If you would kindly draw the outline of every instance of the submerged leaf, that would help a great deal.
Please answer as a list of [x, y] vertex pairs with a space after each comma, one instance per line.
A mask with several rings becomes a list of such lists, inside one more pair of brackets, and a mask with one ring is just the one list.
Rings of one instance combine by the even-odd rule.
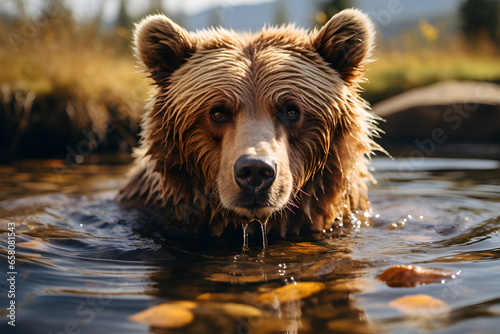
[[389, 304], [391, 307], [405, 314], [409, 315], [426, 316], [435, 315], [439, 313], [447, 312], [449, 309], [448, 305], [443, 301], [430, 296], [423, 294], [418, 295], [410, 295], [401, 297], [391, 301]]
[[315, 294], [324, 289], [325, 289], [325, 285], [323, 283], [315, 282], [300, 282], [296, 284], [290, 284], [273, 290], [269, 292], [263, 294], [258, 297], [257, 300], [260, 303], [271, 303], [277, 300], [282, 303], [284, 303], [303, 299]]
[[179, 328], [190, 324], [194, 319], [193, 313], [187, 308], [178, 303], [164, 303], [162, 304], [156, 305], [131, 316], [130, 319], [135, 322], [147, 324], [152, 327], [169, 329], [170, 328]]
[[261, 317], [264, 315], [262, 311], [255, 307], [249, 305], [234, 303], [225, 303], [221, 304], [214, 304], [213, 307], [214, 308], [220, 309], [227, 314], [235, 318], [240, 318]]

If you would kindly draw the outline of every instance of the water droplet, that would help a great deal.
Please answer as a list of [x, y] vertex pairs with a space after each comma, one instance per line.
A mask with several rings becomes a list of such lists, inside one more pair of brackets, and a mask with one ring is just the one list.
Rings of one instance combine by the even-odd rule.
[[263, 223], [259, 221], [261, 225], [262, 236], [263, 242], [263, 250], [267, 250], [268, 248], [267, 235], [266, 228], [268, 220], [268, 217]]
[[243, 247], [242, 251], [245, 252], [249, 250], [248, 241], [248, 221], [244, 221], [242, 222], [243, 232]]

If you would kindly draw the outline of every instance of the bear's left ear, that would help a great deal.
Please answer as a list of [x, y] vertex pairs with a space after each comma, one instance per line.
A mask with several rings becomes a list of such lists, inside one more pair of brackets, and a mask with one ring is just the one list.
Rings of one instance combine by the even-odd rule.
[[364, 73], [364, 67], [370, 60], [373, 44], [374, 27], [367, 15], [356, 9], [348, 9], [342, 11], [334, 16], [322, 27], [320, 31], [311, 35], [311, 42], [316, 51], [329, 63], [331, 67], [337, 71], [346, 83], [352, 83]]
[[147, 17], [142, 20], [136, 27], [134, 34], [134, 42], [137, 55], [147, 68], [150, 73], [152, 78], [159, 84], [167, 78], [187, 60], [195, 51], [195, 44], [191, 39], [188, 32], [164, 15], [158, 14]]

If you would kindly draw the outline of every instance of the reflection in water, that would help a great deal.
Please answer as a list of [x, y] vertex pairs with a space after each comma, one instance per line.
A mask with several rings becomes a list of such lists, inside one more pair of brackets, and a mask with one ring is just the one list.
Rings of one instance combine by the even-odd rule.
[[[112, 200], [128, 166], [81, 166], [57, 175], [50, 160], [13, 166], [0, 166], [0, 258], [7, 263], [7, 225], [14, 221], [16, 228], [16, 333], [150, 333], [358, 333], [438, 331], [442, 333], [470, 332], [473, 328], [495, 333], [500, 317], [500, 282], [497, 276], [500, 257], [500, 170], [495, 162], [469, 164], [466, 170], [457, 170], [460, 161], [431, 161], [432, 171], [425, 169], [425, 163], [417, 172], [400, 172], [398, 161], [375, 160], [379, 185], [371, 188], [373, 212], [361, 213], [347, 226], [336, 226], [332, 231], [291, 240], [270, 240], [268, 249], [263, 252], [260, 238], [250, 238], [247, 252], [241, 252], [243, 237], [230, 240], [198, 238], [168, 239], [158, 233], [149, 238], [135, 231], [153, 218], [121, 208]], [[414, 287], [392, 288], [377, 279], [387, 268], [399, 265], [417, 265], [424, 268], [437, 268], [438, 272], [460, 272], [460, 276], [444, 281], [420, 280]], [[150, 327], [151, 322], [138, 321], [134, 316], [145, 310], [158, 311], [164, 328]], [[10, 332], [6, 308], [0, 310], [0, 332]], [[0, 281], [0, 290], [3, 295], [9, 288], [6, 281]], [[168, 320], [167, 314], [177, 314]]]

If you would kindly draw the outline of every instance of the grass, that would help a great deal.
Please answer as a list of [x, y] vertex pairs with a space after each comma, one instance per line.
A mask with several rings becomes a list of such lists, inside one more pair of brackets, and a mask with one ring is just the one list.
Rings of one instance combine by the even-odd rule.
[[[69, 17], [56, 17], [45, 23], [41, 21], [16, 21], [0, 25], [0, 153], [2, 157], [58, 155], [65, 154], [66, 146], [76, 147], [90, 131], [95, 135], [93, 148], [128, 150], [136, 144], [138, 128], [145, 101], [148, 97], [149, 83], [142, 73], [137, 73], [136, 62], [131, 53], [128, 36], [122, 30], [102, 31], [91, 24], [85, 27], [78, 25]], [[40, 135], [45, 129], [46, 135], [40, 139]]]
[[380, 47], [375, 56], [377, 60], [369, 65], [367, 76], [368, 82], [362, 85], [365, 90], [363, 95], [370, 103], [375, 103], [408, 90], [447, 80], [464, 80], [500, 82], [500, 51], [491, 44], [485, 40], [472, 47], [468, 45], [458, 36], [444, 38], [438, 43], [427, 43], [419, 39], [405, 48]]
[[[27, 38], [22, 36], [25, 24], [12, 24], [0, 31], [1, 38], [0, 43], [0, 84], [8, 85], [16, 91], [25, 93], [32, 92], [37, 96], [56, 94], [62, 95], [66, 94], [82, 101], [92, 101], [96, 103], [109, 103], [114, 100], [120, 100], [131, 106], [142, 101], [147, 95], [147, 82], [142, 79], [143, 75], [138, 73], [135, 68], [136, 63], [131, 54], [125, 38], [121, 37], [115, 31], [103, 33], [98, 31], [93, 26], [83, 27], [77, 25], [69, 19], [54, 22], [37, 30], [35, 36]], [[130, 114], [131, 118], [138, 116]]]

